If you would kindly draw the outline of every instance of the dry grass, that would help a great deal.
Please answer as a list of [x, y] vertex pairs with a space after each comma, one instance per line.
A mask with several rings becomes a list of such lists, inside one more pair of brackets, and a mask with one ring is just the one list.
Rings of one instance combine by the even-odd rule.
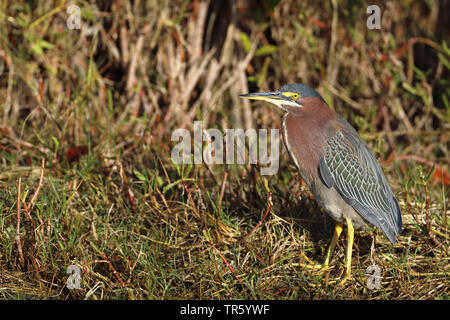
[[[0, 297], [6, 299], [28, 298], [91, 299], [449, 299], [449, 232], [448, 203], [449, 189], [450, 51], [447, 44], [449, 1], [381, 1], [382, 30], [367, 30], [366, 25], [368, 1], [264, 1], [262, 5], [255, 1], [76, 1], [82, 12], [80, 31], [66, 28], [67, 4], [57, 1], [2, 1], [0, 8]], [[280, 114], [264, 104], [254, 108], [237, 95], [256, 90], [271, 90], [292, 82], [301, 82], [316, 88], [335, 110], [351, 122], [376, 153], [400, 202], [405, 227], [394, 247], [376, 230], [376, 264], [383, 270], [381, 290], [368, 290], [365, 271], [370, 262], [370, 234], [357, 233], [352, 270], [355, 278], [340, 287], [332, 281], [343, 272], [344, 240], [338, 244], [330, 271], [322, 275], [296, 266], [307, 258], [322, 261], [334, 224], [313, 202], [286, 154], [282, 154], [279, 174], [264, 178], [257, 167], [248, 165], [201, 165], [177, 167], [170, 160], [172, 130], [182, 127], [192, 130], [193, 120], [203, 120], [203, 128], [279, 128]], [[68, 290], [66, 268], [73, 264], [82, 268], [80, 289]]]

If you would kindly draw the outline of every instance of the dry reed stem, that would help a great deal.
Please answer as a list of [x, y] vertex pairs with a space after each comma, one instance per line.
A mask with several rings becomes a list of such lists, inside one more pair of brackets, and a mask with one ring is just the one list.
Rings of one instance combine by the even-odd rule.
[[38, 196], [43, 185], [43, 179], [45, 168], [45, 158], [42, 158], [41, 161], [41, 169], [39, 182], [38, 186], [35, 191], [30, 201], [28, 208], [31, 211], [33, 209]]
[[22, 248], [20, 233], [20, 223], [21, 219], [20, 215], [21, 201], [21, 178], [19, 178], [17, 191], [17, 214], [16, 235], [16, 239], [19, 256], [19, 261], [21, 266], [24, 267], [24, 257], [23, 253]]

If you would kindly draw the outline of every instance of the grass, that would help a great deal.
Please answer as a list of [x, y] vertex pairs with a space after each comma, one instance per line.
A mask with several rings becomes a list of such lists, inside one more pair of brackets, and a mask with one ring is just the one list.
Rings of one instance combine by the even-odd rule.
[[[365, 28], [367, 2], [286, 2], [259, 7], [252, 1], [232, 5], [227, 2], [180, 1], [177, 7], [155, 1], [76, 2], [81, 9], [81, 30], [66, 29], [66, 5], [59, 2], [3, 1], [0, 8], [0, 299], [449, 299], [449, 220], [448, 216], [450, 92], [449, 87], [450, 53], [445, 35], [445, 2], [428, 4], [420, 2], [379, 4], [383, 13], [382, 30], [370, 31]], [[381, 289], [370, 290], [367, 285], [371, 240], [369, 232], [356, 232], [352, 268], [354, 278], [341, 287], [332, 282], [344, 272], [345, 238], [339, 241], [328, 272], [321, 274], [297, 266], [309, 260], [322, 262], [335, 224], [315, 203], [283, 148], [278, 174], [264, 177], [256, 165], [198, 165], [177, 167], [171, 160], [171, 132], [178, 127], [192, 129], [193, 120], [203, 120], [203, 128], [280, 128], [280, 113], [263, 104], [254, 107], [238, 98], [238, 94], [258, 90], [271, 90], [290, 82], [301, 82], [317, 88], [330, 105], [352, 123], [376, 154], [399, 201], [405, 225], [395, 247], [378, 231], [374, 231], [376, 242], [375, 264], [381, 268]], [[69, 289], [67, 269], [71, 264], [80, 268], [80, 289]]]

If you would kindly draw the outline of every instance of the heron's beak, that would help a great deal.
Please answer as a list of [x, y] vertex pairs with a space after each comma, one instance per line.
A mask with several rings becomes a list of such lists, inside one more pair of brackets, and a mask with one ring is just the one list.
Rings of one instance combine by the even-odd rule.
[[259, 92], [240, 95], [241, 98], [266, 101], [272, 103], [276, 105], [280, 108], [285, 111], [287, 111], [285, 107], [287, 105], [293, 105], [298, 106], [295, 102], [291, 101], [288, 97], [282, 94], [282, 92], [278, 91], [275, 91], [271, 92]]
[[254, 100], [260, 100], [270, 102], [275, 104], [279, 104], [281, 101], [286, 100], [286, 97], [283, 95], [278, 91], [274, 91], [272, 92], [259, 92], [244, 94], [243, 94], [238, 97]]

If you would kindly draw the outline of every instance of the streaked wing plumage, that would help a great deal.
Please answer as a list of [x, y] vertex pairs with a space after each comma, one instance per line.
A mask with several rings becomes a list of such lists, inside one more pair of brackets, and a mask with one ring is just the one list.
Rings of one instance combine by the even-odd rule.
[[320, 175], [323, 181], [328, 188], [335, 187], [345, 201], [349, 204], [365, 219], [369, 222], [382, 230], [392, 243], [396, 243], [396, 235], [400, 232], [402, 223], [400, 210], [397, 202], [376, 159], [354, 129], [345, 123], [345, 136], [338, 130], [327, 142], [325, 154], [319, 161], [319, 169]]

